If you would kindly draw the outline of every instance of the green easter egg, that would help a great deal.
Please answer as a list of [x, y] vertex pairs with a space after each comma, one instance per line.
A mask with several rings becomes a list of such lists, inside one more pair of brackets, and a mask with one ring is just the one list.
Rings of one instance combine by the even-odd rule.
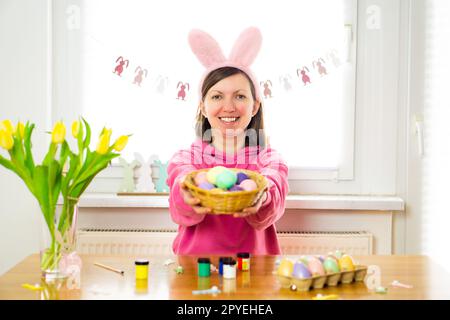
[[340, 272], [339, 266], [333, 258], [327, 257], [323, 263], [324, 268], [327, 274], [328, 273], [336, 273]]
[[227, 190], [232, 187], [236, 183], [237, 179], [237, 174], [234, 172], [230, 170], [225, 170], [216, 176], [216, 186], [224, 190]]
[[217, 185], [216, 182], [217, 176], [225, 170], [228, 170], [224, 167], [222, 166], [216, 166], [216, 167], [209, 169], [206, 176], [208, 182], [212, 184]]

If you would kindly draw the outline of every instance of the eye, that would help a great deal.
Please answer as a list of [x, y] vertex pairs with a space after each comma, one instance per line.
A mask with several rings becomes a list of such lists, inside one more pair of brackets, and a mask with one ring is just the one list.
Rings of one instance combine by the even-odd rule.
[[246, 99], [246, 96], [241, 94], [238, 94], [237, 97], [239, 100], [243, 100]]
[[212, 101], [213, 100], [217, 100], [221, 98], [221, 96], [219, 95], [215, 95], [211, 96]]

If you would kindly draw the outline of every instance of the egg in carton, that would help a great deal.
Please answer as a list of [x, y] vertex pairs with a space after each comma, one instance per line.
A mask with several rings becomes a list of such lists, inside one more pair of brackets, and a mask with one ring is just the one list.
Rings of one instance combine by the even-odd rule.
[[336, 286], [340, 283], [347, 284], [354, 282], [360, 282], [364, 280], [367, 272], [367, 267], [355, 264], [352, 258], [348, 255], [343, 254], [339, 259], [333, 255], [328, 255], [327, 257], [303, 256], [294, 263], [287, 259], [282, 259], [277, 270], [278, 280], [283, 288], [289, 288], [294, 285], [296, 290], [301, 292], [308, 291], [312, 288], [315, 289], [321, 289], [327, 286], [332, 287]]

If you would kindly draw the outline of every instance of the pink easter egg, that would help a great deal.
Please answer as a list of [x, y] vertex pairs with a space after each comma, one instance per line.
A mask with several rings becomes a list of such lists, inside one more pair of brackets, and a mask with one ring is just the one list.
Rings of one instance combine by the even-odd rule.
[[244, 180], [238, 185], [246, 191], [251, 191], [257, 189], [257, 185], [254, 180], [249, 179], [245, 179], [247, 180]]
[[308, 268], [313, 275], [316, 276], [321, 276], [325, 275], [325, 271], [322, 263], [319, 259], [315, 257], [311, 257], [308, 261]]
[[205, 182], [209, 182], [207, 180], [207, 172], [203, 171], [198, 173], [197, 173], [194, 179], [195, 184], [198, 186], [203, 183]]

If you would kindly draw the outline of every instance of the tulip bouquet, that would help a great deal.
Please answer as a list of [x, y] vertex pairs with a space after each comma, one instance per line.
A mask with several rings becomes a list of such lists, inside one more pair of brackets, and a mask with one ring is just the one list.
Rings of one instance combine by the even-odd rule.
[[[58, 268], [64, 249], [69, 249], [73, 244], [75, 229], [73, 225], [75, 207], [80, 197], [98, 173], [107, 167], [111, 160], [119, 156], [128, 141], [129, 136], [125, 135], [118, 138], [115, 143], [110, 144], [112, 129], [102, 128], [96, 150], [90, 151], [91, 130], [87, 121], [83, 118], [82, 121], [74, 121], [71, 128], [73, 137], [77, 145], [78, 152], [73, 152], [66, 140], [66, 128], [63, 122], [59, 121], [54, 126], [51, 136], [51, 141], [48, 151], [41, 164], [35, 164], [32, 149], [31, 137], [35, 124], [18, 122], [15, 127], [10, 120], [0, 121], [0, 147], [6, 150], [9, 155], [9, 159], [0, 155], [0, 164], [17, 174], [24, 182], [38, 202], [48, 228], [51, 241], [50, 246], [41, 256], [41, 271], [46, 272], [58, 272]], [[61, 196], [63, 200], [62, 212], [57, 217], [56, 212], [57, 199]]]

